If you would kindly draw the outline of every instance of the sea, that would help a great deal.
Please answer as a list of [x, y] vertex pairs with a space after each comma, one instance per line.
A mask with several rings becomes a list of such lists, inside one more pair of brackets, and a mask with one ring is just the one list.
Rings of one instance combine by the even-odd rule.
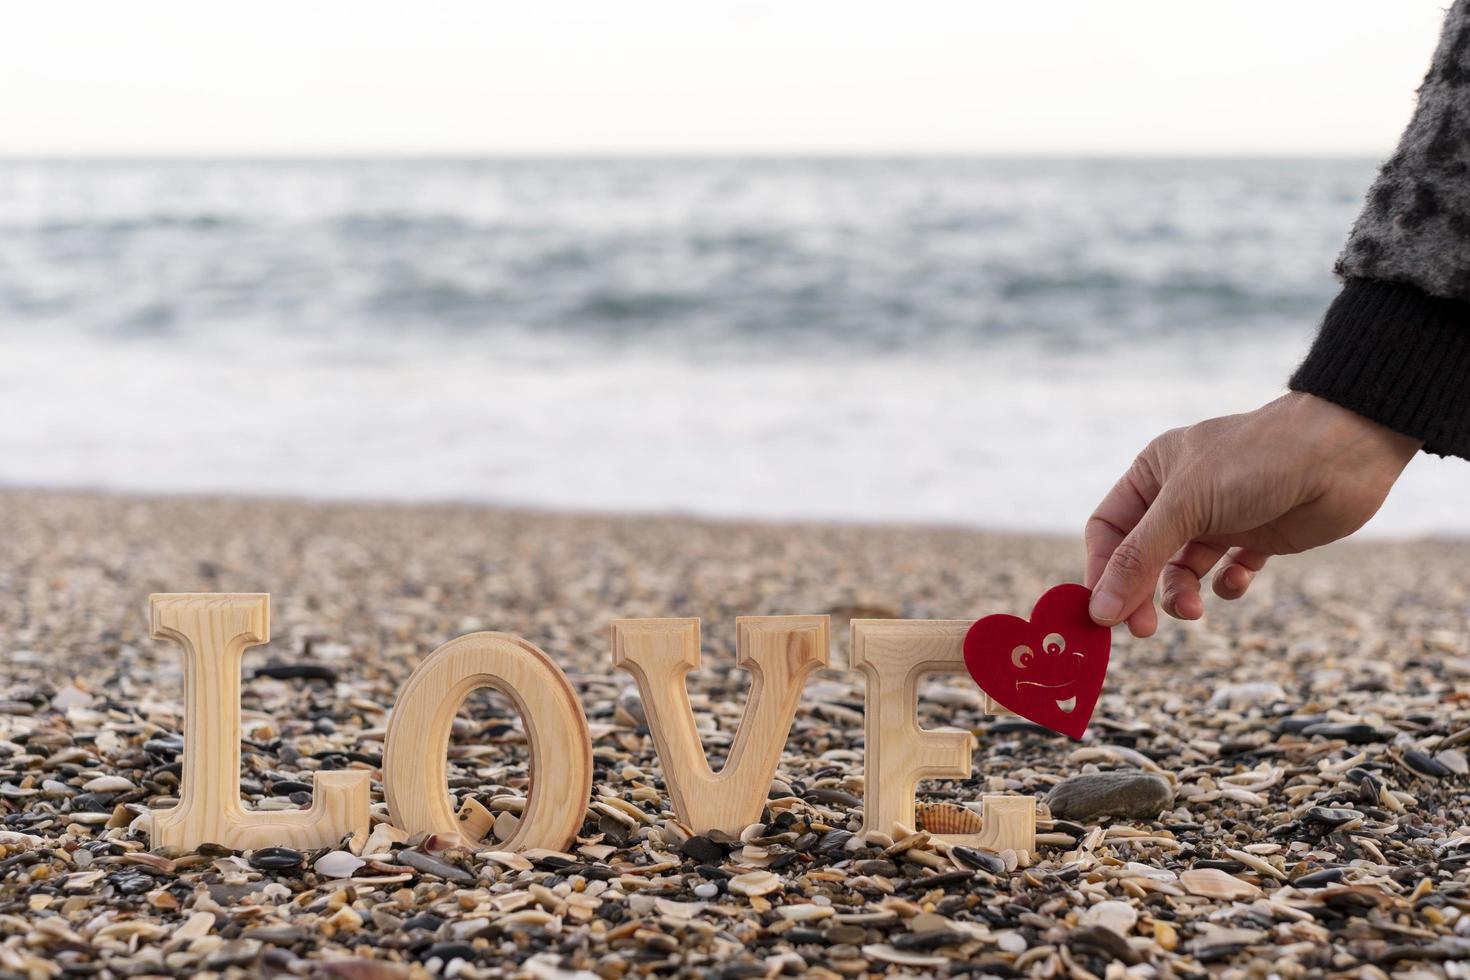
[[[401, 501], [464, 501], [573, 511], [685, 513], [723, 518], [917, 523], [1073, 533], [1147, 440], [1168, 428], [1253, 407], [1280, 394], [1337, 288], [1330, 269], [1375, 171], [1373, 159], [556, 159], [0, 161], [0, 486]], [[1470, 464], [1419, 456], [1367, 533], [1409, 535], [1470, 532]]]

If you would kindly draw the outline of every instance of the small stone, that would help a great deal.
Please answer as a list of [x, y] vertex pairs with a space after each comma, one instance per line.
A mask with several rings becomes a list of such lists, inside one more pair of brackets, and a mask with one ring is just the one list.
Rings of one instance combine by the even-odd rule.
[[249, 857], [249, 863], [253, 866], [262, 870], [275, 871], [284, 871], [300, 867], [303, 862], [304, 858], [300, 852], [290, 848], [280, 847], [268, 847], [254, 850]]
[[1340, 882], [1344, 875], [1346, 869], [1341, 867], [1323, 869], [1305, 874], [1291, 880], [1290, 884], [1297, 888], [1308, 889], [1325, 887]]
[[814, 788], [806, 791], [803, 799], [809, 802], [827, 805], [835, 805], [850, 808], [858, 808], [862, 806], [861, 798], [842, 790], [834, 788]]
[[494, 819], [493, 831], [497, 840], [501, 842], [509, 841], [515, 834], [519, 826], [520, 821], [518, 816], [508, 811], [503, 811]]
[[823, 834], [815, 844], [815, 851], [819, 854], [826, 856], [833, 856], [838, 855], [845, 851], [849, 842], [854, 839], [854, 835], [846, 830], [834, 829]]
[[1021, 933], [1014, 931], [1004, 931], [996, 935], [996, 944], [1002, 951], [1017, 954], [1025, 952], [1028, 947], [1027, 941]]
[[1339, 808], [1319, 806], [1313, 806], [1306, 811], [1302, 818], [1305, 822], [1318, 824], [1329, 827], [1333, 827], [1362, 818], [1363, 814], [1356, 810], [1348, 808]]
[[439, 877], [445, 880], [466, 884], [473, 884], [476, 880], [474, 876], [464, 869], [418, 850], [405, 849], [398, 851], [397, 860], [401, 863], [421, 872]]
[[1301, 734], [1308, 737], [1320, 736], [1330, 740], [1343, 740], [1353, 744], [1368, 744], [1384, 741], [1384, 736], [1374, 726], [1358, 723], [1319, 723], [1306, 726], [1301, 730]]
[[995, 854], [964, 846], [954, 846], [950, 852], [950, 857], [961, 864], [974, 870], [984, 871], [993, 874], [1000, 874], [1006, 871], [1005, 861]]
[[432, 932], [437, 931], [443, 924], [444, 920], [438, 916], [427, 912], [422, 912], [404, 920], [402, 927], [405, 931], [420, 929]]
[[1106, 816], [1128, 819], [1152, 819], [1173, 805], [1174, 793], [1168, 782], [1159, 776], [1139, 770], [1120, 770], [1072, 775], [1056, 784], [1047, 795], [1046, 802], [1054, 816], [1086, 822]]
[[646, 726], [647, 720], [645, 710], [637, 686], [628, 686], [623, 689], [619, 696], [618, 707], [627, 714], [634, 723]]
[[1286, 700], [1287, 694], [1280, 684], [1274, 682], [1254, 681], [1228, 683], [1216, 688], [1210, 699], [1210, 705], [1215, 708], [1246, 708], [1254, 706], [1264, 706]]
[[336, 932], [345, 933], [355, 933], [362, 928], [363, 920], [360, 914], [350, 906], [344, 906], [326, 920]]
[[410, 975], [409, 969], [405, 964], [353, 957], [351, 958], [329, 960], [322, 964], [323, 975], [334, 980], [406, 980]]
[[94, 699], [92, 695], [72, 685], [67, 685], [60, 689], [51, 699], [50, 704], [57, 711], [64, 712], [72, 708], [83, 708], [90, 707]]
[[717, 865], [723, 861], [725, 856], [725, 850], [705, 836], [692, 836], [680, 846], [680, 852], [685, 856], [689, 857], [702, 864]]
[[456, 959], [474, 962], [479, 954], [479, 949], [467, 942], [442, 942], [432, 944], [419, 953], [420, 960], [437, 959], [446, 964]]
[[1451, 773], [1458, 775], [1465, 775], [1470, 774], [1470, 766], [1464, 753], [1456, 749], [1451, 748], [1442, 750], [1435, 754], [1434, 759]]
[[1142, 961], [1142, 955], [1130, 945], [1125, 937], [1115, 930], [1099, 925], [1091, 925], [1074, 930], [1067, 937], [1067, 947], [1098, 953], [1105, 959], [1119, 961], [1127, 965], [1133, 965]]
[[1415, 749], [1410, 749], [1403, 754], [1404, 763], [1415, 771], [1427, 777], [1438, 779], [1452, 774], [1451, 770], [1436, 758], [1422, 751]]
[[696, 896], [702, 899], [714, 899], [719, 893], [719, 887], [712, 883], [704, 882], [694, 887], [693, 891]]
[[322, 664], [298, 662], [289, 664], [272, 664], [255, 669], [254, 676], [258, 678], [287, 679], [301, 679], [320, 680], [335, 684], [338, 679], [338, 673], [336, 669]]

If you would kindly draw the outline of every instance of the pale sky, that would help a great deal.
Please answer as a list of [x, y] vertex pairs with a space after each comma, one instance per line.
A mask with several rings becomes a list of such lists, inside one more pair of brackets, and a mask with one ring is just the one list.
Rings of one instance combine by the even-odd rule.
[[0, 15], [0, 155], [713, 153], [1386, 154], [1407, 120], [1448, 0], [1008, 0], [740, 0], [444, 0], [390, 3], [359, 0], [261, 0], [227, 5], [189, 0], [50, 0], [6, 5]]

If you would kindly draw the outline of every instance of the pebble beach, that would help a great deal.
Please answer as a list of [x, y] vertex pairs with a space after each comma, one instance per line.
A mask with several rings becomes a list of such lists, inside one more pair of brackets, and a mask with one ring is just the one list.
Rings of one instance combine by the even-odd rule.
[[[1080, 575], [1080, 539], [895, 526], [746, 524], [678, 518], [548, 514], [468, 506], [338, 504], [8, 491], [0, 505], [0, 977], [125, 976], [531, 977], [758, 976], [1401, 977], [1470, 975], [1470, 541], [1354, 541], [1272, 564], [1241, 602], [1210, 602], [1203, 623], [1166, 623], [1152, 640], [1115, 636], [1112, 667], [1088, 735], [1076, 743], [1011, 716], [987, 716], [968, 677], [936, 677], [919, 692], [920, 724], [966, 728], [976, 735], [973, 780], [923, 783], [921, 813], [935, 825], [975, 820], [983, 793], [1029, 794], [1040, 807], [1035, 853], [948, 847], [921, 825], [894, 836], [862, 833], [863, 687], [846, 667], [850, 618], [952, 619], [1026, 610], [1047, 587]], [[394, 831], [377, 780], [390, 705], [417, 662], [445, 640], [485, 628], [519, 634], [556, 658], [578, 691], [593, 737], [595, 782], [579, 838], [565, 853], [510, 854], [496, 846], [514, 831], [530, 780], [524, 732], [507, 699], [479, 691], [460, 710], [449, 749], [451, 795], [483, 806], [489, 826], [479, 848]], [[313, 851], [151, 851], [139, 816], [176, 799], [183, 716], [182, 653], [147, 636], [146, 598], [153, 592], [270, 592], [272, 641], [245, 654], [242, 796], [257, 808], [305, 805], [314, 771], [355, 768], [374, 772], [374, 826], [368, 838]], [[706, 749], [717, 769], [739, 722], [749, 678], [733, 665], [736, 616], [823, 613], [832, 617], [831, 665], [808, 684], [761, 821], [736, 836], [695, 835], [670, 813], [658, 759], [631, 678], [612, 667], [607, 625], [615, 618], [701, 616], [705, 659], [688, 684]]]

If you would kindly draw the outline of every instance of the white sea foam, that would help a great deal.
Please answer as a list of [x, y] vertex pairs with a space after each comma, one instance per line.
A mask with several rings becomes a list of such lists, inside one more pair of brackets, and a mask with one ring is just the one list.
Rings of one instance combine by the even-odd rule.
[[[1138, 164], [933, 162], [585, 162], [548, 164], [0, 164], [0, 483], [152, 491], [495, 502], [543, 507], [755, 517], [923, 521], [1073, 532], [1147, 439], [1170, 426], [1253, 406], [1279, 393], [1333, 287], [1327, 269], [1372, 167], [1360, 162]], [[1470, 464], [1419, 459], [1372, 528], [1385, 534], [1469, 530]]]

